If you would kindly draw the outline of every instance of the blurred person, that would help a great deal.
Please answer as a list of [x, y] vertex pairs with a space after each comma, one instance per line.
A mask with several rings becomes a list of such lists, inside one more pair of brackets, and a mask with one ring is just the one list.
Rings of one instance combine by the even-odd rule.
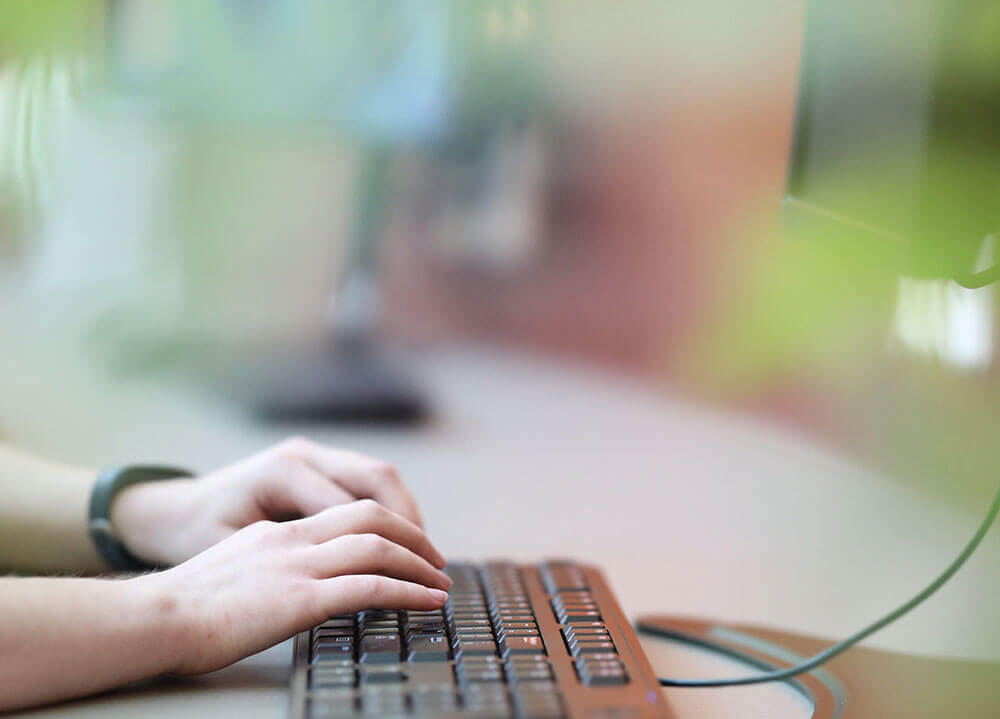
[[[88, 535], [88, 506], [99, 474], [63, 465], [0, 446], [0, 568], [23, 575], [0, 578], [0, 711], [77, 697], [163, 674], [190, 675], [213, 671], [288, 638], [333, 616], [371, 608], [434, 610], [443, 606], [451, 580], [441, 571], [446, 561], [423, 532], [416, 502], [391, 464], [295, 437], [237, 463], [198, 478], [180, 477], [126, 485], [112, 497], [109, 514], [114, 537], [135, 560], [163, 570], [118, 577], [101, 576], [112, 570]], [[22, 576], [62, 573], [75, 576]]]

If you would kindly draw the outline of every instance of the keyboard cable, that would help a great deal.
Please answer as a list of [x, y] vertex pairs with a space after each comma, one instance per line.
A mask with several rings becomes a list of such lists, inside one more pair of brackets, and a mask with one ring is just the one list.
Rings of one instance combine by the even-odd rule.
[[[955, 560], [932, 582], [924, 589], [904, 604], [852, 635], [792, 667], [740, 677], [712, 679], [689, 679], [659, 678], [660, 685], [670, 687], [703, 688], [746, 685], [787, 680], [817, 668], [871, 635], [910, 612], [939, 590], [963, 565], [978, 547], [993, 523], [1000, 509], [1000, 488], [998, 488], [990, 509], [975, 534]], [[666, 639], [683, 639], [683, 635], [675, 634], [668, 630], [640, 622], [638, 626], [639, 633]], [[710, 650], [712, 645], [706, 645]]]

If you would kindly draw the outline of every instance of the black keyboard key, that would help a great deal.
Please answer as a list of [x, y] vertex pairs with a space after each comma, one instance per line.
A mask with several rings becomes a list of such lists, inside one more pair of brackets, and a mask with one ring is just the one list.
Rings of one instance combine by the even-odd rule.
[[580, 568], [569, 562], [549, 562], [539, 566], [539, 570], [543, 584], [550, 595], [565, 590], [589, 589], [584, 572]]
[[359, 680], [361, 684], [397, 683], [407, 680], [407, 675], [402, 665], [398, 664], [386, 664], [382, 665], [372, 665], [359, 667]]
[[498, 623], [497, 629], [537, 629], [537, 624], [533, 621], [529, 622], [521, 621], [509, 621], [505, 620]]
[[400, 661], [401, 642], [399, 634], [370, 634], [362, 637], [359, 648], [359, 661], [363, 663], [394, 663]]
[[354, 647], [353, 643], [325, 645], [315, 647], [313, 651], [313, 663], [320, 663], [345, 659], [353, 659], [354, 653]]
[[530, 629], [500, 629], [497, 633], [498, 638], [517, 636], [539, 636], [540, 633], [537, 627]]
[[485, 618], [469, 619], [463, 618], [454, 620], [453, 625], [454, 629], [467, 628], [471, 628], [475, 627], [489, 629], [491, 625], [490, 620], [484, 617]]
[[582, 683], [588, 686], [617, 686], [629, 683], [627, 677], [624, 673], [612, 673], [610, 674], [598, 674], [588, 675], [585, 677], [581, 677]]
[[341, 668], [334, 672], [330, 672], [312, 673], [310, 680], [310, 689], [326, 689], [344, 687], [353, 687], [356, 679], [356, 673], [354, 667], [352, 666], [348, 668]]
[[500, 640], [500, 646], [501, 656], [505, 657], [511, 654], [545, 654], [545, 648], [543, 640], [540, 636], [514, 636], [512, 637], [505, 637]]
[[494, 635], [490, 631], [482, 629], [476, 629], [472, 630], [460, 630], [453, 633], [453, 643], [468, 641], [493, 641]]
[[462, 690], [462, 702], [466, 711], [472, 714], [478, 714], [493, 717], [508, 717], [510, 712], [507, 694], [504, 685], [486, 684], [470, 684]]
[[628, 675], [623, 663], [616, 654], [579, 654], [575, 660], [574, 664], [581, 682], [588, 686], [604, 686], [623, 685], [628, 683]]
[[406, 713], [406, 695], [400, 685], [371, 685], [360, 688], [359, 696], [361, 709], [364, 716], [382, 717], [399, 716]]
[[459, 641], [455, 647], [455, 654], [462, 657], [472, 655], [497, 655], [497, 644], [491, 639], [489, 640]]
[[448, 645], [446, 638], [443, 634], [439, 636], [419, 636], [411, 637], [409, 641], [409, 649], [408, 658], [410, 662], [433, 661], [447, 661], [450, 656]]
[[420, 663], [409, 663], [405, 665], [405, 671], [409, 678], [408, 685], [414, 688], [426, 686], [444, 686], [452, 689], [455, 684], [455, 678], [451, 662], [422, 662]]
[[614, 652], [615, 648], [614, 643], [610, 641], [581, 641], [574, 641], [571, 646], [572, 654], [577, 655], [587, 653], [599, 653]]
[[566, 610], [555, 613], [557, 618], [561, 624], [565, 624], [573, 622], [584, 621], [600, 621], [602, 618], [599, 612], [595, 610]]
[[505, 665], [508, 678], [510, 682], [528, 681], [532, 682], [539, 681], [551, 681], [553, 677], [551, 666], [549, 662], [540, 656], [536, 655], [512, 655]]
[[410, 696], [413, 713], [430, 717], [439, 717], [459, 711], [456, 693], [452, 686], [431, 686], [421, 685], [411, 692]]
[[550, 681], [518, 686], [512, 696], [514, 705], [519, 716], [531, 717], [533, 719], [557, 719], [565, 716], [560, 697], [556, 687]]

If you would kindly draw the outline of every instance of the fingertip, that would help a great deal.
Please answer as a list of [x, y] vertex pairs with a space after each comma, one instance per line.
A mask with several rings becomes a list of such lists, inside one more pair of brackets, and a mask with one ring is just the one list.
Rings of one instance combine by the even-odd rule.
[[437, 580], [435, 586], [443, 590], [447, 591], [452, 585], [452, 581], [450, 577], [442, 572], [438, 572]]
[[430, 588], [426, 588], [425, 590], [436, 607], [440, 607], [444, 605], [448, 598], [448, 593], [440, 589]]

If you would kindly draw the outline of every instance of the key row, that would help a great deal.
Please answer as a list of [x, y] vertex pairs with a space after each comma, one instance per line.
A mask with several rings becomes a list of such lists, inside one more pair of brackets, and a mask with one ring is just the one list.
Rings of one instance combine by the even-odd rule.
[[357, 690], [341, 688], [311, 691], [309, 696], [307, 716], [313, 719], [331, 719], [335, 717], [411, 715], [433, 717], [442, 717], [454, 714], [488, 716], [492, 717], [529, 716], [538, 719], [557, 719], [565, 715], [561, 697], [553, 683], [537, 683], [510, 687], [502, 684], [473, 684], [456, 691], [448, 686], [424, 686], [412, 689], [397, 685], [363, 687]]
[[561, 565], [557, 573], [550, 564], [548, 578], [543, 571], [543, 580], [550, 589], [550, 603], [568, 651], [572, 657], [577, 675], [582, 684], [589, 686], [609, 686], [626, 684], [629, 680], [626, 668], [618, 653], [614, 640], [604, 621], [598, 604], [587, 585], [584, 573], [577, 567]]

